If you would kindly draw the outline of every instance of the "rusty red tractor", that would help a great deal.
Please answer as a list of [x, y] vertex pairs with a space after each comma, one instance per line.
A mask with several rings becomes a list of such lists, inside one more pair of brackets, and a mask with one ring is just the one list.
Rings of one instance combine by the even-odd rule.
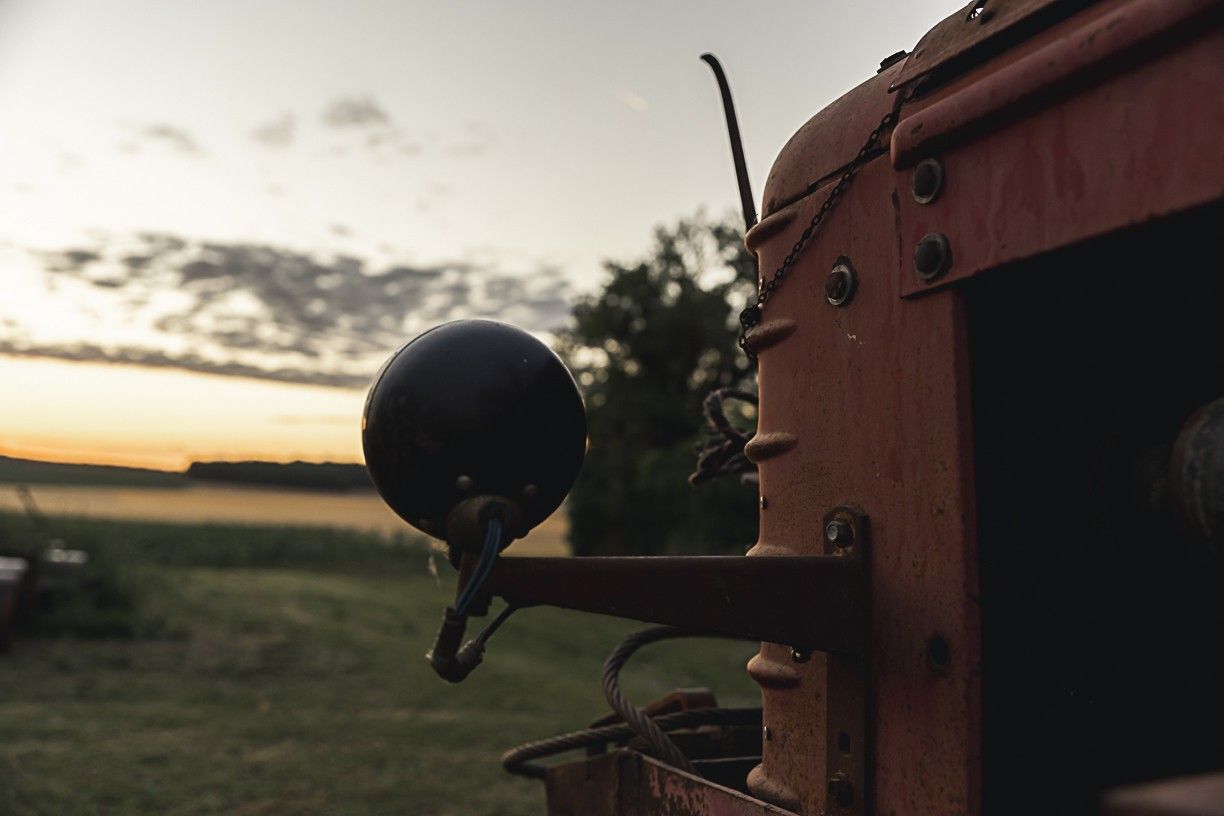
[[[451, 324], [408, 344], [386, 367], [368, 402], [364, 437], [372, 473], [385, 497], [409, 522], [448, 541], [461, 584], [430, 657], [437, 672], [453, 682], [469, 674], [507, 611], [465, 644], [465, 625], [499, 597], [514, 607], [544, 604], [662, 624], [625, 643], [609, 660], [604, 686], [617, 717], [507, 755], [508, 768], [545, 778], [550, 814], [1183, 814], [1224, 814], [1224, 43], [1224, 3], [1207, 0], [974, 0], [803, 125], [781, 152], [768, 178], [759, 224], [743, 171], [732, 107], [726, 106], [761, 286], [742, 316], [744, 350], [758, 362], [759, 426], [742, 451], [759, 472], [760, 538], [745, 556], [499, 560], [498, 551], [558, 505], [583, 458], [582, 401], [559, 360], [528, 336], [497, 324]], [[618, 668], [644, 642], [683, 635], [727, 636], [761, 642], [746, 670], [762, 689], [760, 710], [724, 710], [682, 694], [640, 711], [619, 694]], [[476, 380], [443, 395], [421, 396], [433, 355]], [[592, 746], [588, 756], [544, 767], [541, 756]], [[552, 440], [525, 458], [516, 447], [542, 433]]]

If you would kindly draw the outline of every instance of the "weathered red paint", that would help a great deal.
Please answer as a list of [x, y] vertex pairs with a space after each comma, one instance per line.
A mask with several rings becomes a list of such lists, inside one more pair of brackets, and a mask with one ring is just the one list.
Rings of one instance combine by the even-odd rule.
[[[862, 507], [871, 518], [872, 675], [871, 811], [878, 813], [981, 813], [979, 630], [967, 343], [959, 293], [948, 285], [968, 275], [1224, 197], [1224, 96], [1217, 91], [1224, 60], [1217, 3], [1117, 1], [1072, 16], [906, 105], [893, 135], [892, 156], [866, 165], [767, 308], [760, 340], [761, 434], [795, 436], [791, 450], [758, 458], [766, 504], [754, 556], [819, 552], [817, 520], [825, 508], [844, 503]], [[779, 157], [765, 192], [767, 218], [748, 236], [765, 275], [778, 267], [862, 137], [897, 100], [883, 90], [913, 68], [913, 60], [861, 85], [804, 126]], [[822, 813], [827, 804], [824, 662], [792, 663], [787, 648], [765, 643], [748, 670], [762, 687], [766, 723], [774, 734], [749, 782], [756, 795], [805, 813]], [[947, 234], [954, 254], [950, 273], [931, 287], [913, 275], [912, 248], [928, 231]], [[909, 193], [910, 165], [941, 143], [947, 185], [931, 205], [918, 205]], [[823, 281], [837, 258], [849, 256], [861, 279], [852, 304], [837, 310], [824, 302]], [[953, 660], [945, 672], [933, 672], [925, 657], [927, 641], [936, 633], [949, 643]], [[970, 49], [949, 46], [944, 63]], [[897, 297], [928, 291], [920, 300]]]
[[735, 791], [709, 782], [701, 778], [661, 764], [650, 758], [631, 751], [620, 750], [580, 762], [567, 763], [550, 769], [546, 782], [549, 811], [554, 816], [637, 816], [642, 813], [659, 816], [685, 816], [690, 813], [708, 816], [794, 816], [786, 811]]
[[[1027, 55], [1012, 61], [1009, 53], [982, 69], [991, 73], [977, 81], [969, 76], [926, 100], [917, 100], [893, 132], [893, 160], [903, 172], [899, 181], [904, 262], [898, 270], [901, 292], [910, 295], [949, 284], [992, 268], [1224, 198], [1224, 97], [1219, 84], [1224, 72], [1224, 34], [1220, 4], [1198, 0], [1134, 0], [1104, 4], [1082, 21], [1072, 19], [1030, 42]], [[908, 261], [914, 245], [929, 231], [947, 234], [953, 258], [950, 272], [932, 284], [919, 281]], [[910, 164], [929, 156], [945, 165], [945, 190], [933, 204], [919, 205], [906, 193]], [[1064, 73], [1067, 66], [1109, 68], [1086, 85], [1081, 72]], [[995, 105], [999, 97], [1030, 102], [1026, 117], [1017, 117], [1015, 108]], [[1123, 49], [1133, 56], [1129, 61], [1113, 60], [1105, 46]], [[956, 144], [973, 126], [977, 137]]]
[[[868, 812], [882, 814], [981, 814], [981, 646], [967, 328], [960, 280], [1151, 220], [1224, 200], [1224, 27], [1224, 5], [1206, 0], [1108, 0], [1074, 14], [1046, 0], [988, 0], [986, 21], [966, 19], [971, 4], [932, 30], [912, 56], [849, 92], [803, 126], [778, 156], [764, 194], [764, 219], [747, 236], [766, 276], [776, 270], [863, 139], [918, 81], [928, 83], [902, 110], [888, 150], [864, 166], [767, 306], [750, 342], [760, 358], [759, 436], [747, 451], [760, 466], [761, 535], [750, 557], [821, 553], [821, 515], [838, 504], [861, 508], [870, 518], [869, 566], [871, 631]], [[767, 739], [748, 784], [754, 796], [799, 814], [838, 812], [827, 800], [827, 665], [821, 654], [797, 663], [786, 645], [764, 643], [747, 668], [761, 688]], [[552, 771], [549, 802], [554, 813], [752, 813], [751, 800], [651, 763], [602, 758]], [[912, 254], [919, 239], [930, 231], [946, 235], [953, 252], [950, 271], [929, 285], [914, 276]], [[921, 206], [910, 194], [911, 167], [931, 156], [945, 169], [945, 189], [932, 203]], [[841, 309], [825, 302], [824, 279], [840, 257], [849, 258], [860, 280], [856, 296]], [[602, 789], [631, 797], [601, 810], [558, 810], [552, 802], [579, 801]], [[943, 638], [952, 656], [946, 668], [933, 668], [926, 653], [933, 637]], [[1023, 32], [1025, 40], [983, 53]]]
[[895, 90], [950, 64], [974, 50], [989, 47], [990, 43], [1041, 14], [1053, 12], [1059, 13], [1075, 4], [1056, 0], [971, 0], [968, 4], [931, 29], [917, 44], [906, 58], [890, 84], [890, 90]]
[[[749, 555], [820, 553], [820, 517], [825, 509], [843, 503], [863, 508], [872, 520], [868, 556], [872, 601], [872, 704], [876, 726], [869, 748], [878, 812], [967, 812], [976, 795], [976, 625], [971, 457], [963, 378], [961, 312], [955, 291], [912, 303], [898, 300], [893, 277], [901, 261], [896, 236], [895, 174], [883, 156], [862, 169], [853, 187], [768, 308], [769, 318], [795, 321], [794, 333], [760, 353], [761, 433], [794, 433], [799, 444], [779, 455], [758, 460], [766, 509], [762, 512], [760, 541]], [[763, 764], [750, 778], [750, 788], [760, 796], [808, 814], [825, 808], [825, 662], [819, 654], [806, 664], [793, 664], [787, 648], [766, 643], [749, 671], [762, 685], [764, 718], [775, 737], [765, 744]], [[749, 237], [765, 269], [776, 267], [823, 198], [820, 191], [793, 206], [799, 211], [789, 226], [760, 243]], [[824, 302], [824, 278], [840, 255], [850, 258], [860, 278], [859, 291], [849, 306], [838, 310]], [[948, 640], [956, 657], [949, 671], [932, 675], [925, 658], [927, 640], [937, 634]], [[786, 688], [765, 679], [794, 672], [799, 680]]]

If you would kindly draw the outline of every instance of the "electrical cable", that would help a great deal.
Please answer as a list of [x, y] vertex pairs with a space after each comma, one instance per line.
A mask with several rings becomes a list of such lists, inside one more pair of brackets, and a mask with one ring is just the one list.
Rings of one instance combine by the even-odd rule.
[[489, 575], [501, 549], [502, 527], [500, 519], [493, 517], [487, 522], [485, 541], [477, 566], [454, 607], [455, 613], [460, 616], [466, 616], [468, 608], [478, 595]]

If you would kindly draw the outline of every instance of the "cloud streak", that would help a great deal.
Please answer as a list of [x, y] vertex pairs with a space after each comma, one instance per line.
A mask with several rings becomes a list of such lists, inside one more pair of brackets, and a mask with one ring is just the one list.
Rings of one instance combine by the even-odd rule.
[[369, 385], [370, 377], [364, 375], [321, 372], [305, 369], [283, 368], [270, 368], [231, 362], [214, 361], [189, 353], [176, 355], [157, 349], [127, 346], [110, 348], [88, 343], [78, 343], [63, 345], [45, 345], [0, 339], [0, 354], [31, 358], [47, 358], [71, 361], [131, 365], [158, 368], [169, 368], [213, 375], [250, 378], [287, 383], [346, 388], [357, 388]]
[[326, 126], [339, 129], [358, 128], [364, 129], [371, 128], [388, 127], [392, 125], [392, 117], [370, 96], [337, 98], [328, 104], [322, 114], [322, 120]]
[[190, 132], [178, 126], [166, 123], [156, 123], [144, 127], [138, 131], [138, 135], [149, 141], [163, 145], [175, 151], [186, 155], [199, 154], [203, 152], [200, 146]]
[[110, 341], [89, 334], [66, 341], [39, 341], [36, 326], [18, 325], [0, 333], [0, 353], [174, 368], [213, 374], [346, 387], [363, 385], [389, 352], [430, 325], [462, 317], [486, 317], [511, 321], [529, 330], [548, 331], [562, 326], [569, 318], [568, 290], [558, 269], [542, 268], [525, 277], [467, 262], [371, 267], [364, 259], [343, 255], [324, 257], [268, 245], [193, 241], [172, 235], [150, 234], [109, 245], [78, 247], [41, 255], [48, 286], [63, 299], [76, 292], [81, 311], [103, 312], [122, 323], [125, 334]]
[[291, 112], [286, 112], [279, 117], [255, 128], [251, 134], [252, 138], [263, 146], [278, 149], [289, 147], [294, 141], [297, 123], [296, 118]]

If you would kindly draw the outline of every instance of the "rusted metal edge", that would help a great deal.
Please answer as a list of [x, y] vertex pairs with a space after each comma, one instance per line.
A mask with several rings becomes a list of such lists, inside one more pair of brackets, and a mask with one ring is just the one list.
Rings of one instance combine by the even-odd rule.
[[793, 433], [782, 431], [758, 433], [745, 444], [744, 451], [746, 458], [757, 464], [768, 459], [781, 455], [795, 448], [798, 442], [798, 437]]
[[1013, 118], [1030, 112], [1035, 104], [1049, 104], [1057, 100], [1059, 92], [1083, 80], [1086, 73], [1212, 11], [1220, 12], [1219, 0], [1131, 0], [1016, 61], [986, 75], [957, 92], [905, 118], [894, 128], [891, 141], [891, 160], [895, 171], [904, 169], [992, 124], [992, 120], [1001, 113]]
[[1049, 22], [1049, 18], [1075, 12], [1089, 4], [1091, 0], [971, 0], [967, 4], [930, 29], [916, 45], [889, 86], [889, 91], [893, 92], [913, 81], [955, 64], [962, 64], [985, 51], [1001, 52], [999, 45], [1014, 42]]
[[797, 816], [794, 810], [782, 808], [703, 778], [663, 764], [658, 761], [629, 749], [619, 749], [609, 754], [551, 767], [545, 775], [549, 814], [585, 814], [589, 816], [660, 816], [679, 814], [710, 814], [714, 816]]
[[783, 662], [769, 658], [759, 652], [747, 663], [747, 671], [749, 675], [758, 685], [768, 688], [792, 688], [798, 686], [801, 680], [801, 675], [791, 662]]
[[788, 318], [778, 318], [765, 321], [745, 332], [745, 343], [749, 350], [758, 355], [763, 351], [777, 344], [791, 335], [797, 327], [796, 321]]
[[770, 213], [748, 231], [745, 236], [745, 246], [750, 252], [754, 252], [767, 239], [783, 229], [793, 221], [797, 214], [797, 208], [790, 207]]
[[749, 773], [747, 779], [747, 784], [750, 791], [761, 799], [772, 803], [789, 811], [799, 812], [802, 806], [800, 798], [794, 789], [779, 780], [767, 775], [763, 763], [753, 768]]

